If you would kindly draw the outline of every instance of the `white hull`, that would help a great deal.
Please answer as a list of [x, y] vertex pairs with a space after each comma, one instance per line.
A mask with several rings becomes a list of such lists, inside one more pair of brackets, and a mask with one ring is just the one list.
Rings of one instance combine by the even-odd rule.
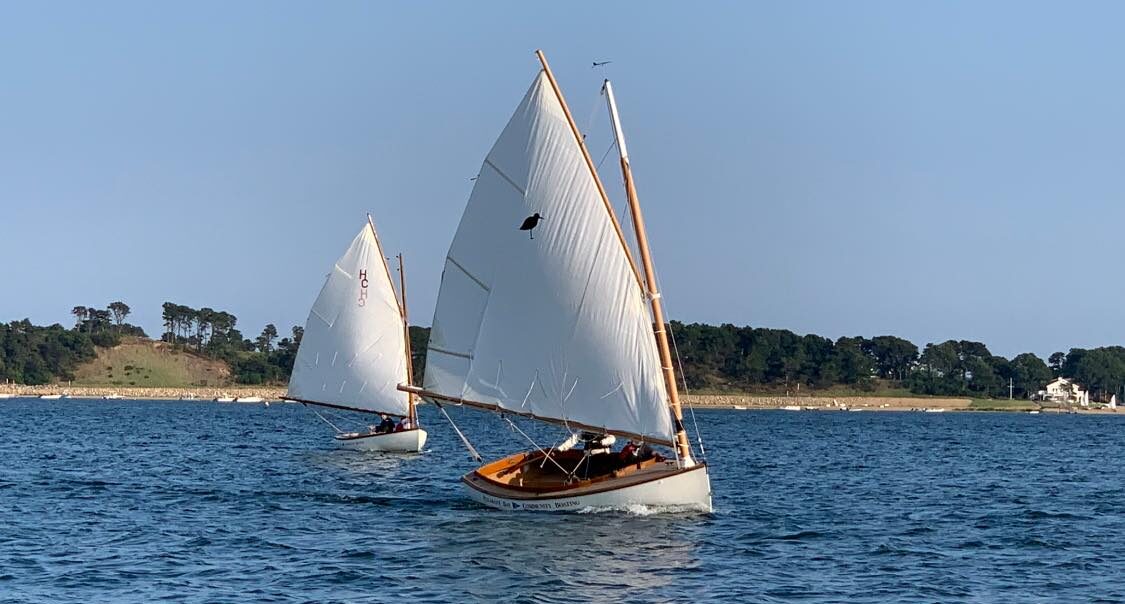
[[246, 403], [260, 403], [265, 401], [262, 397], [253, 396], [248, 397], [243, 397], [235, 398], [233, 402]]
[[14, 395], [5, 393], [0, 393], [0, 400], [4, 400], [12, 398], [14, 398]]
[[473, 501], [495, 508], [506, 510], [566, 512], [613, 510], [628, 511], [642, 507], [654, 511], [693, 511], [709, 513], [713, 511], [709, 474], [706, 465], [699, 468], [650, 481], [587, 494], [544, 496], [525, 498], [506, 497], [495, 493], [487, 493], [474, 487], [468, 479], [471, 474], [463, 478], [462, 482]]
[[427, 439], [427, 432], [420, 429], [380, 434], [362, 434], [356, 433], [336, 435], [335, 439], [343, 447], [359, 450], [389, 452], [421, 452]]
[[58, 400], [63, 398], [63, 395], [59, 395], [58, 394], [54, 395], [41, 395], [39, 398], [42, 400]]

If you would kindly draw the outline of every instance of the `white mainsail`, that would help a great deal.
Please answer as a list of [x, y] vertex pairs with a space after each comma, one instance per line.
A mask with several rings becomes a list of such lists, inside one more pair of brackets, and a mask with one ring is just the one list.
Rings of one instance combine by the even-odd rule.
[[[640, 283], [558, 99], [545, 73], [541, 71], [485, 160], [446, 258], [428, 349], [424, 390], [547, 420], [568, 422], [670, 443], [673, 430], [651, 319]], [[518, 229], [522, 220], [536, 213], [543, 217], [532, 236]]]
[[335, 264], [309, 314], [288, 389], [288, 395], [293, 399], [358, 410], [405, 416], [409, 414], [408, 394], [397, 390], [398, 384], [407, 382], [404, 330], [399, 305], [373, 225], [369, 221], [354, 239], [345, 253]]

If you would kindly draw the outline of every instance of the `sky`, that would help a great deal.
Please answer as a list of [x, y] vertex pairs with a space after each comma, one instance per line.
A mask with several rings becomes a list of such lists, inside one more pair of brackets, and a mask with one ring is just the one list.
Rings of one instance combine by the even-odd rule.
[[[683, 321], [779, 328], [831, 337], [894, 334], [918, 343], [978, 339], [1003, 356], [1125, 343], [1120, 227], [1125, 219], [1125, 38], [1120, 35], [1125, 9], [1121, 3], [953, 2], [480, 3], [452, 2], [84, 2], [0, 3], [0, 319], [72, 324], [71, 307], [123, 300], [134, 309], [130, 320], [159, 336], [163, 301], [228, 310], [250, 338], [271, 322], [283, 332], [303, 322], [328, 270], [372, 212], [387, 254], [405, 253], [411, 323], [429, 325], [445, 255], [482, 160], [539, 69], [533, 50], [543, 48], [596, 159], [606, 155], [609, 125], [599, 93], [602, 77], [613, 79], [668, 316]], [[617, 204], [624, 203], [614, 159], [601, 168]]]

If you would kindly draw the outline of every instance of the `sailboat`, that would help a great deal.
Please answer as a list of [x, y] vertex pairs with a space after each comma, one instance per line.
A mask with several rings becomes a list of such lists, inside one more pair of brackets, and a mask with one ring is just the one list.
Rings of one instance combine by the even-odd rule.
[[398, 256], [402, 302], [396, 295], [389, 270], [373, 223], [369, 215], [366, 223], [334, 266], [309, 313], [285, 399], [314, 406], [388, 416], [403, 419], [395, 430], [382, 431], [371, 425], [360, 431], [346, 431], [319, 413], [337, 432], [335, 439], [345, 446], [374, 451], [421, 452], [428, 434], [419, 427], [414, 396], [397, 390], [399, 384], [412, 379], [405, 295], [405, 278], [401, 255]]
[[[685, 430], [656, 280], [611, 85], [605, 85], [641, 260], [638, 268], [581, 136], [542, 52], [536, 53], [543, 67], [484, 161], [446, 259], [429, 342], [423, 388], [399, 386], [426, 399], [496, 412], [527, 437], [508, 416], [520, 416], [566, 428], [572, 434], [558, 445], [546, 447], [532, 441], [534, 449], [491, 462], [462, 477], [472, 499], [499, 509], [567, 511], [628, 508], [639, 505], [662, 509], [712, 510], [710, 482], [706, 462], [696, 460]], [[633, 440], [617, 453], [611, 449], [617, 437]]]

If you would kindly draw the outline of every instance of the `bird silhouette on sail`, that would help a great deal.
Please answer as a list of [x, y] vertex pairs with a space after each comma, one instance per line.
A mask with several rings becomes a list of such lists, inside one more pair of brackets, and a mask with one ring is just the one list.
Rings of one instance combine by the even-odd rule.
[[540, 220], [546, 220], [537, 212], [523, 220], [519, 230], [524, 230], [529, 231], [530, 239], [534, 239], [533, 232]]

